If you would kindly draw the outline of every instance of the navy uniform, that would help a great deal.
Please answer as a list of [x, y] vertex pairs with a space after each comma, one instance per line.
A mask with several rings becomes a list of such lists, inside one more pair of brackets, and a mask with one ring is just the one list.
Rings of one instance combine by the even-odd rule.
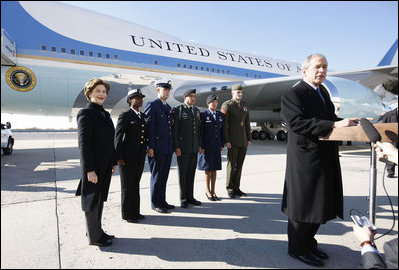
[[[230, 143], [231, 147], [228, 151], [227, 155], [228, 161], [227, 167], [226, 188], [230, 197], [232, 198], [236, 196], [245, 196], [246, 194], [239, 189], [242, 169], [246, 154], [248, 145], [248, 141], [252, 141], [250, 131], [249, 112], [247, 107], [241, 102], [239, 103], [234, 99], [223, 102], [221, 110], [225, 116], [224, 123], [224, 139], [226, 143]], [[232, 91], [238, 90], [242, 90], [242, 86], [240, 84], [232, 85]]]
[[[188, 105], [184, 103], [174, 108], [173, 113], [173, 135], [174, 147], [175, 149], [180, 148], [181, 152], [181, 156], [177, 156], [177, 160], [179, 171], [180, 194], [181, 206], [184, 208], [189, 203], [196, 205], [200, 205], [201, 203], [193, 198], [193, 193], [195, 172], [197, 163], [197, 158], [200, 145], [200, 112], [198, 108], [194, 106], [189, 107]], [[196, 89], [185, 90], [184, 97], [196, 92]]]
[[[223, 130], [224, 126], [224, 117], [222, 113], [218, 110], [212, 111], [208, 109], [201, 113], [201, 148], [204, 149], [204, 153], [200, 153], [198, 159], [198, 169], [205, 171], [221, 170], [222, 166], [221, 157], [221, 150], [224, 146]], [[211, 94], [206, 100], [207, 104], [211, 103], [214, 100], [218, 98], [215, 94]]]
[[[145, 217], [140, 214], [140, 202], [139, 185], [144, 166], [148, 141], [148, 131], [147, 118], [145, 114], [130, 107], [129, 111], [122, 112], [119, 116], [115, 134], [116, 159], [124, 161], [125, 165], [119, 164], [119, 168], [121, 181], [121, 203], [122, 219], [126, 220], [129, 222], [137, 222], [137, 219], [142, 219]], [[129, 91], [127, 98], [128, 105], [130, 104], [130, 100], [138, 96], [142, 98], [146, 96], [141, 93], [140, 89]]]
[[[167, 213], [167, 209], [175, 208], [166, 202], [166, 185], [170, 169], [173, 151], [172, 126], [171, 111], [172, 109], [170, 105], [158, 98], [156, 100], [147, 103], [144, 111], [147, 116], [148, 126], [148, 149], [154, 149], [154, 157], [148, 157], [149, 164], [151, 172], [151, 184], [150, 188], [151, 192], [151, 205], [154, 210], [161, 213]], [[156, 86], [171, 89], [170, 81], [166, 82], [160, 82], [156, 84]]]

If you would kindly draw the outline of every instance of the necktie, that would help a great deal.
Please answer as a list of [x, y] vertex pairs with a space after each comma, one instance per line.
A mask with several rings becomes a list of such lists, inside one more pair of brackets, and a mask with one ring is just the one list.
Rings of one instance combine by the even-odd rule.
[[318, 86], [316, 90], [319, 95], [323, 101], [325, 103], [326, 103], [324, 98], [319, 87]]
[[212, 113], [213, 115], [214, 120], [216, 120], [216, 113], [214, 112]]
[[140, 119], [141, 119], [141, 115], [139, 111], [137, 114]]

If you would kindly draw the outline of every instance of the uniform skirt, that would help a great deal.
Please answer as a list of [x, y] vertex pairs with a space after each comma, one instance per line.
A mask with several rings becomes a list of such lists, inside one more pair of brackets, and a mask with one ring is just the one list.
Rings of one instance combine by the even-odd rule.
[[200, 152], [198, 159], [198, 170], [206, 171], [221, 170], [221, 152], [219, 151], [215, 152], [213, 152], [202, 154]]

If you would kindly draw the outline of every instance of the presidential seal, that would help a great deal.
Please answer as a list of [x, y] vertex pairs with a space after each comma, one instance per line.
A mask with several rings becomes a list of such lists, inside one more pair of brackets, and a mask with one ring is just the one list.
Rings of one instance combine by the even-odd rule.
[[10, 68], [6, 73], [6, 80], [8, 85], [16, 91], [25, 92], [32, 90], [35, 87], [36, 83], [36, 78], [33, 72], [29, 69], [25, 67], [21, 66], [17, 66]]

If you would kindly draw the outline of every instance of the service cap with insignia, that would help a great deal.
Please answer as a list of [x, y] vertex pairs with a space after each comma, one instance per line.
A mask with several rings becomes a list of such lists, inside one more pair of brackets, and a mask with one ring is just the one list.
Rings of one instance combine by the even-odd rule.
[[218, 100], [218, 96], [216, 94], [212, 94], [208, 96], [206, 100], [207, 105], [208, 104], [214, 101], [214, 100]]
[[156, 87], [160, 87], [167, 88], [171, 89], [172, 88], [171, 81], [172, 80], [160, 80], [156, 82]]
[[236, 84], [232, 86], [232, 91], [241, 90], [242, 90], [242, 85], [240, 84]]
[[127, 95], [127, 101], [129, 104], [129, 99], [132, 99], [138, 96], [141, 96], [142, 98], [146, 96], [144, 95], [143, 95], [140, 89], [132, 89], [131, 91], [130, 89]]
[[195, 94], [196, 93], [196, 89], [188, 89], [190, 90], [186, 90], [183, 95], [185, 97], [193, 93]]

